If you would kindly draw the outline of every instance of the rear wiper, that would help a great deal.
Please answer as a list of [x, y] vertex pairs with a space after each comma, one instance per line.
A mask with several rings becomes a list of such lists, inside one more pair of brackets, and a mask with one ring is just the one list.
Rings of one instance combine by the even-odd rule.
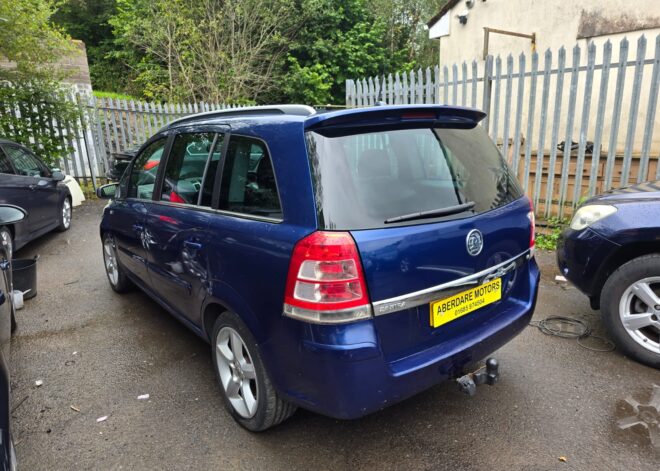
[[389, 218], [384, 221], [385, 224], [428, 218], [445, 216], [457, 214], [471, 210], [475, 206], [476, 202], [468, 202], [457, 205], [438, 209], [437, 209], [414, 213], [407, 214], [395, 217]]

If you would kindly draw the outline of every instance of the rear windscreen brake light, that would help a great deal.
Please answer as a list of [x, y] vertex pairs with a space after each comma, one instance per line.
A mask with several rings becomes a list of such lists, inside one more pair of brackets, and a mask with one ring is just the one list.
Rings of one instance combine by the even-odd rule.
[[307, 236], [295, 245], [291, 259], [285, 292], [284, 314], [290, 317], [317, 323], [343, 323], [371, 317], [371, 308], [364, 275], [356, 246], [350, 234], [346, 232], [329, 232], [319, 231]]

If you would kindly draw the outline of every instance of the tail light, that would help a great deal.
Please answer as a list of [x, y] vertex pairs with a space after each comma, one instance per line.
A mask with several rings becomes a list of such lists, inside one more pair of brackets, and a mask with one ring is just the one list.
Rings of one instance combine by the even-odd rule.
[[529, 197], [528, 199], [530, 207], [530, 211], [528, 213], [528, 218], [531, 224], [530, 231], [530, 255], [532, 256], [534, 255], [535, 239], [535, 216], [533, 204], [532, 200]]
[[321, 231], [313, 233], [299, 241], [294, 248], [290, 263], [285, 292], [284, 315], [314, 323], [331, 324], [349, 322], [371, 317], [371, 307], [367, 291], [365, 279], [355, 243], [350, 234], [343, 232], [326, 232]]

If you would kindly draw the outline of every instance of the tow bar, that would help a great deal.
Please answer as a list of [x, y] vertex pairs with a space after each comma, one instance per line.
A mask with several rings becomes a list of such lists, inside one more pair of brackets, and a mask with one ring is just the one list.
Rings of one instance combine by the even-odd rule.
[[456, 380], [460, 391], [471, 396], [475, 396], [477, 385], [484, 384], [493, 385], [497, 383], [499, 376], [499, 366], [498, 361], [494, 358], [488, 358], [486, 362], [485, 366], [474, 372], [464, 375]]

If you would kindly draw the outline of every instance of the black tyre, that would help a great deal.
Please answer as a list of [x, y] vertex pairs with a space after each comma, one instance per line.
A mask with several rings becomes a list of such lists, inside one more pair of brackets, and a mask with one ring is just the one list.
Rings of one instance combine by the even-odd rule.
[[215, 322], [211, 337], [212, 357], [225, 406], [236, 421], [246, 429], [256, 432], [265, 430], [278, 424], [290, 417], [296, 410], [295, 406], [282, 400], [272, 385], [261, 358], [259, 349], [250, 331], [235, 313], [223, 312]]
[[60, 206], [59, 213], [60, 223], [56, 230], [62, 232], [67, 230], [70, 228], [72, 219], [72, 211], [71, 196], [65, 197]]
[[601, 296], [601, 308], [604, 324], [617, 345], [624, 353], [642, 363], [660, 370], [660, 254], [652, 254], [633, 259], [620, 267], [609, 277], [603, 288]]
[[103, 254], [105, 271], [112, 289], [118, 293], [123, 293], [128, 291], [133, 287], [132, 283], [126, 274], [118, 259], [116, 244], [114, 238], [111, 234], [108, 233], [103, 236]]
[[13, 257], [13, 240], [11, 232], [9, 228], [3, 225], [0, 229], [0, 242], [5, 248], [7, 252], [7, 258], [11, 261]]

